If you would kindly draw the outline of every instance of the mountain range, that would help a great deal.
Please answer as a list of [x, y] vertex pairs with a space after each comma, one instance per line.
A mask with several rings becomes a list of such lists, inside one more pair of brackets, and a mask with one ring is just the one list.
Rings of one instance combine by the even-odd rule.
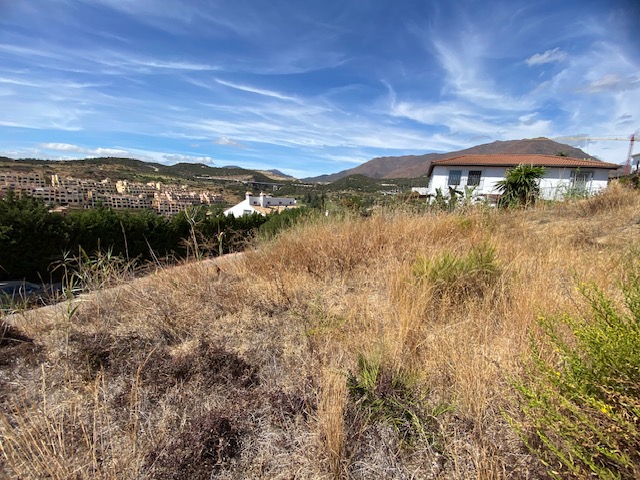
[[430, 165], [432, 161], [464, 155], [483, 154], [524, 154], [561, 155], [573, 158], [594, 158], [580, 149], [545, 138], [541, 138], [504, 141], [498, 141], [448, 153], [430, 153], [422, 155], [412, 155], [392, 157], [377, 157], [356, 167], [332, 174], [304, 179], [304, 181], [329, 183], [354, 174], [359, 174], [378, 179], [407, 178], [419, 177], [427, 174]]
[[[22, 159], [16, 160], [0, 156], [0, 169], [38, 170], [47, 174], [55, 173], [83, 178], [95, 178], [99, 180], [110, 177], [141, 181], [159, 180], [164, 181], [172, 179], [192, 180], [200, 178], [222, 178], [232, 181], [277, 182], [292, 182], [294, 178], [277, 170], [250, 170], [235, 166], [215, 167], [203, 164], [183, 163], [168, 166], [163, 164], [146, 162], [129, 158], [92, 158], [61, 161], [55, 160]], [[429, 153], [421, 155], [391, 156], [374, 158], [356, 167], [331, 174], [302, 179], [311, 183], [330, 183], [354, 175], [360, 175], [374, 179], [401, 179], [416, 178], [426, 175], [432, 161], [464, 155], [483, 154], [526, 154], [561, 155], [573, 158], [594, 158], [583, 151], [583, 150], [542, 137], [532, 139], [497, 141], [447, 153]]]
[[211, 178], [225, 179], [231, 181], [276, 182], [296, 180], [276, 170], [251, 170], [235, 166], [215, 167], [198, 163], [179, 163], [172, 165], [167, 165], [128, 158], [106, 157], [66, 160], [14, 159], [6, 157], [0, 157], [0, 170], [37, 171], [47, 175], [55, 174], [80, 178], [91, 178], [97, 180], [102, 180], [107, 178], [122, 179], [145, 182], [152, 181], [168, 181], [193, 180]]

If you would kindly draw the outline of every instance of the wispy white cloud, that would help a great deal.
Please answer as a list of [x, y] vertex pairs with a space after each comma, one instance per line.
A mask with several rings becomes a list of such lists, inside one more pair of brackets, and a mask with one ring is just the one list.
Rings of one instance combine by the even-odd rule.
[[447, 36], [431, 36], [431, 42], [435, 51], [441, 67], [445, 72], [443, 93], [485, 109], [497, 109], [507, 111], [524, 111], [533, 107], [532, 103], [524, 98], [511, 95], [497, 84], [497, 78], [488, 65], [492, 44], [487, 37], [474, 32], [462, 32], [454, 40]]
[[586, 88], [586, 90], [592, 93], [609, 92], [621, 92], [629, 90], [634, 90], [640, 88], [640, 76], [633, 75], [625, 76], [615, 73], [611, 73], [603, 76], [597, 80], [590, 83]]
[[48, 89], [52, 90], [55, 89], [79, 89], [100, 87], [107, 86], [107, 83], [85, 83], [70, 81], [61, 81], [49, 79], [50, 81], [25, 78], [18, 78], [0, 77], [0, 84], [6, 84]]
[[546, 51], [540, 54], [535, 54], [528, 58], [526, 60], [527, 65], [532, 66], [537, 65], [541, 65], [551, 63], [562, 62], [567, 59], [568, 54], [564, 51], [558, 47]]
[[225, 136], [223, 136], [218, 139], [214, 142], [218, 145], [228, 146], [231, 147], [244, 149], [246, 146], [239, 142], [235, 140], [229, 138]]
[[88, 148], [73, 144], [63, 143], [43, 143], [38, 146], [45, 150], [49, 150], [67, 152], [72, 152], [90, 156], [132, 156], [131, 152], [127, 150], [116, 148], [105, 148], [101, 147], [95, 148]]
[[284, 100], [297, 102], [298, 100], [294, 97], [290, 96], [277, 92], [265, 89], [258, 88], [247, 85], [240, 84], [226, 81], [216, 78], [215, 81], [219, 84], [231, 88], [242, 91], [256, 94], [279, 99]]
[[83, 150], [83, 148], [77, 145], [64, 143], [45, 143], [40, 145], [41, 147], [52, 150], [63, 151], [71, 151], [78, 152]]
[[[374, 156], [456, 150], [486, 141], [589, 132], [596, 137], [631, 130], [639, 120], [632, 106], [640, 104], [640, 68], [638, 54], [620, 39], [608, 16], [594, 14], [591, 5], [578, 16], [570, 14], [571, 6], [554, 9], [523, 0], [515, 0], [506, 7], [494, 1], [477, 10], [443, 0], [407, 3], [401, 10], [389, 0], [363, 4], [337, 2], [318, 9], [308, 2], [273, 2], [268, 10], [241, 2], [190, 2], [145, 0], [74, 0], [73, 6], [50, 16], [46, 10], [21, 5], [11, 21], [3, 17], [3, 34], [0, 46], [0, 147], [14, 151], [22, 140], [53, 156], [125, 154], [158, 162], [195, 161], [290, 170], [345, 169]], [[25, 18], [42, 35], [28, 36], [21, 25]], [[61, 33], [74, 30], [73, 42]], [[69, 143], [40, 143], [57, 138]]]
[[589, 144], [589, 135], [582, 133], [576, 133], [578, 134], [562, 136], [553, 138], [553, 140], [557, 142], [566, 144], [580, 148], [586, 148]]

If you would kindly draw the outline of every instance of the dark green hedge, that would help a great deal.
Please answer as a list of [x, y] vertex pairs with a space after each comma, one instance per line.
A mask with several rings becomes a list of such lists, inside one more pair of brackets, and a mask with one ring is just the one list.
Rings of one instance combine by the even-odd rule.
[[0, 280], [13, 279], [25, 279], [37, 282], [55, 280], [52, 276], [52, 266], [63, 258], [64, 252], [77, 253], [81, 247], [87, 254], [110, 250], [114, 254], [131, 260], [135, 259], [142, 261], [170, 256], [181, 258], [195, 253], [194, 242], [198, 245], [198, 252], [209, 255], [241, 250], [259, 227], [269, 219], [257, 215], [245, 216], [238, 219], [209, 212], [206, 208], [197, 207], [169, 218], [164, 218], [151, 211], [133, 212], [112, 210], [104, 207], [69, 212], [66, 216], [50, 212], [42, 202], [32, 198], [17, 198], [10, 192], [4, 199], [0, 199]]

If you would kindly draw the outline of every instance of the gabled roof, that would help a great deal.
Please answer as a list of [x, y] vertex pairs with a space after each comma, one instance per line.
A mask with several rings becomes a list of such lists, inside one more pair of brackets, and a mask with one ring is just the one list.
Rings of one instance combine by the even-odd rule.
[[617, 169], [619, 165], [603, 162], [597, 160], [573, 158], [560, 156], [528, 154], [486, 154], [482, 155], [466, 155], [454, 157], [433, 161], [429, 167], [428, 176], [431, 176], [434, 166], [494, 166], [513, 167], [522, 164], [549, 167], [584, 168]]

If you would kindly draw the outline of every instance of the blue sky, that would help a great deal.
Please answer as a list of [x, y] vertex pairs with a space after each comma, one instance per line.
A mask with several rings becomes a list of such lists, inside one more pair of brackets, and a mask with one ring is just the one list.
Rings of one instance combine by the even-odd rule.
[[169, 164], [184, 161], [262, 169], [276, 168], [297, 177], [337, 172], [379, 156], [448, 152], [491, 141], [539, 137], [580, 137], [572, 143], [608, 162], [624, 162], [629, 142], [594, 138], [628, 138], [640, 125], [640, 3], [636, 0], [499, 1], [495, 0], [269, 0], [0, 0], [0, 156], [65, 159], [98, 156], [126, 156]]

